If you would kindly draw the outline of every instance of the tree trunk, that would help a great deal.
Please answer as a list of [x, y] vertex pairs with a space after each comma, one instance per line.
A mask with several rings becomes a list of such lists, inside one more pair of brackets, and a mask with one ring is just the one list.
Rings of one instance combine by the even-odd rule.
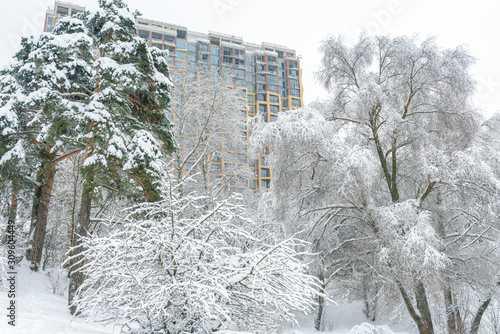
[[477, 334], [479, 330], [482, 317], [488, 306], [491, 301], [491, 297], [489, 297], [482, 303], [477, 312], [475, 316], [471, 327], [470, 334]]
[[[315, 320], [315, 329], [318, 331], [323, 331], [323, 329], [321, 325], [322, 323], [323, 314], [325, 301], [323, 294], [319, 294], [318, 297], [318, 309], [317, 314]], [[321, 293], [324, 293], [326, 286], [324, 282], [324, 276], [322, 272], [319, 277], [319, 279], [321, 282]]]
[[434, 334], [432, 320], [430, 310], [428, 306], [427, 298], [424, 285], [421, 281], [417, 283], [417, 288], [415, 293], [415, 297], [417, 302], [417, 308], [420, 314], [420, 315], [416, 312], [415, 308], [406, 290], [400, 281], [396, 281], [402, 296], [404, 302], [410, 315], [414, 321], [417, 325], [420, 334]]
[[415, 295], [417, 305], [417, 309], [418, 309], [421, 316], [420, 319], [421, 325], [419, 325], [419, 332], [422, 334], [430, 334], [434, 333], [432, 319], [432, 317], [428, 303], [428, 298], [427, 300], [426, 291], [423, 282], [419, 281], [417, 284]]
[[[370, 284], [371, 276], [365, 275], [363, 278], [363, 298], [365, 306], [364, 311], [365, 316], [368, 321], [372, 322], [376, 322], [377, 306], [377, 299], [378, 289], [379, 288], [375, 287], [375, 291], [371, 294]], [[371, 295], [374, 295], [372, 299]]]
[[27, 258], [31, 263], [31, 269], [37, 271], [41, 261], [46, 231], [49, 208], [53, 187], [54, 180], [56, 172], [56, 166], [54, 161], [47, 161], [42, 166], [42, 171], [39, 177], [44, 181], [35, 192], [35, 197], [33, 202], [32, 217], [30, 229], [30, 239], [27, 254]]
[[91, 190], [87, 183], [84, 187], [82, 191], [81, 203], [79, 215], [78, 228], [78, 234], [76, 237], [76, 244], [71, 253], [74, 258], [70, 260], [69, 276], [70, 280], [68, 296], [68, 305], [72, 315], [77, 315], [77, 305], [73, 301], [78, 289], [82, 284], [84, 280], [84, 275], [80, 270], [84, 264], [84, 258], [82, 253], [83, 249], [82, 242], [83, 237], [87, 236], [90, 225], [91, 203], [92, 203]]

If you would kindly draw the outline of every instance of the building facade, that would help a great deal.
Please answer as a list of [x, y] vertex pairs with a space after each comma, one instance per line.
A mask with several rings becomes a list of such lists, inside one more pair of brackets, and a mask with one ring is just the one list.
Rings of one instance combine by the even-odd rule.
[[[171, 56], [169, 61], [171, 67], [181, 71], [195, 72], [202, 71], [209, 71], [213, 73], [225, 73], [232, 72], [234, 76], [234, 86], [244, 92], [247, 108], [244, 114], [247, 118], [258, 116], [269, 122], [275, 121], [280, 113], [287, 110], [303, 107], [303, 89], [301, 77], [300, 59], [294, 50], [281, 45], [264, 42], [257, 44], [246, 42], [240, 37], [211, 31], [207, 34], [191, 31], [184, 26], [151, 20], [139, 17], [136, 21], [137, 35], [148, 41], [149, 45], [164, 50], [168, 50]], [[247, 158], [245, 163], [254, 171], [254, 177], [248, 180], [247, 187], [251, 189], [268, 189], [272, 179], [272, 172], [267, 163], [266, 157], [268, 152], [263, 152], [259, 159], [251, 159]], [[59, 17], [78, 14], [86, 9], [84, 7], [64, 2], [56, 1], [53, 9], [47, 11], [44, 31], [51, 32]], [[246, 127], [242, 131], [242, 137], [248, 139], [252, 131]], [[224, 161], [215, 161], [219, 166], [218, 170], [224, 170]], [[244, 150], [239, 154], [247, 154]]]

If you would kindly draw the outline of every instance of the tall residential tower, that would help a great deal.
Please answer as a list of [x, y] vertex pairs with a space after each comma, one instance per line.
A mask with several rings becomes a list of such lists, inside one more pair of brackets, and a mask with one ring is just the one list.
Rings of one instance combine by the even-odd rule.
[[[281, 111], [303, 107], [303, 89], [301, 78], [300, 62], [295, 50], [276, 44], [264, 42], [257, 44], [246, 42], [240, 37], [211, 31], [208, 34], [190, 31], [184, 26], [151, 20], [139, 17], [136, 21], [137, 34], [148, 41], [150, 46], [168, 50], [172, 56], [169, 64], [176, 69], [193, 72], [202, 71], [209, 71], [217, 73], [232, 71], [234, 75], [234, 85], [245, 92], [247, 104], [246, 117], [253, 117], [258, 114], [267, 122], [274, 122]], [[272, 177], [272, 173], [266, 161], [266, 151], [259, 159], [246, 159], [246, 163], [255, 171], [255, 177], [248, 180], [247, 187], [251, 189], [269, 188]], [[44, 31], [50, 32], [59, 18], [63, 16], [74, 15], [85, 10], [84, 7], [64, 2], [56, 1], [54, 9], [47, 11]], [[246, 138], [250, 135], [249, 130], [245, 128], [242, 135]], [[218, 161], [219, 166], [224, 170], [224, 161]]]

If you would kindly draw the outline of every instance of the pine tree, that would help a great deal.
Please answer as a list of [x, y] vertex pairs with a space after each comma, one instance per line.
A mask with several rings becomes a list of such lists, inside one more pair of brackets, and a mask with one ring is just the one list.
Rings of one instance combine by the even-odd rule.
[[37, 270], [41, 259], [48, 213], [57, 163], [81, 151], [81, 146], [74, 141], [75, 116], [78, 112], [79, 92], [89, 75], [86, 59], [90, 58], [90, 37], [84, 33], [85, 29], [79, 20], [68, 19], [62, 21], [53, 34], [44, 33], [36, 37], [24, 38], [21, 43], [21, 48], [14, 58], [14, 62], [2, 72], [0, 89], [2, 100], [0, 119], [2, 142], [1, 157], [2, 171], [11, 171], [9, 178], [18, 188], [12, 187], [14, 198], [21, 185], [24, 190], [33, 190], [26, 181], [32, 181], [34, 188], [29, 243], [27, 257], [32, 263], [32, 269]]
[[[120, 0], [101, 0], [99, 11], [84, 13], [82, 18], [93, 42], [91, 48], [93, 54], [89, 64], [92, 74], [76, 125], [76, 141], [84, 145], [84, 159], [82, 169], [82, 192], [78, 228], [78, 238], [73, 252], [80, 253], [79, 238], [86, 236], [90, 227], [91, 207], [101, 188], [120, 190], [123, 181], [130, 177], [138, 183], [144, 193], [144, 197], [149, 203], [158, 200], [159, 196], [155, 186], [155, 181], [161, 179], [163, 172], [159, 159], [174, 148], [170, 127], [165, 111], [170, 99], [170, 89], [172, 85], [169, 78], [167, 52], [148, 47], [144, 40], [136, 36], [135, 19], [124, 2]], [[83, 282], [83, 274], [78, 270], [83, 264], [83, 256], [77, 256], [71, 267], [69, 299], [70, 309], [74, 314], [76, 306], [73, 302], [74, 293]]]

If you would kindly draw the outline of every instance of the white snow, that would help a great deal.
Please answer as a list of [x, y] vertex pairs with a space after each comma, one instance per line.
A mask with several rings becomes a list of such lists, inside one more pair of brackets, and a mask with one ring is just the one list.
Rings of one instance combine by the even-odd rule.
[[[70, 314], [67, 307], [67, 297], [53, 294], [51, 284], [46, 272], [32, 273], [27, 262], [22, 262], [20, 268], [18, 268], [16, 301], [17, 310], [15, 327], [8, 325], [5, 310], [9, 302], [5, 288], [1, 287], [0, 292], [0, 308], [2, 309], [0, 323], [0, 333], [5, 334], [60, 334], [64, 333], [85, 334], [105, 334], [113, 333], [113, 326], [104, 327], [97, 323], [87, 322], [83, 319], [79, 318], [73, 318]], [[119, 329], [115, 329], [114, 333], [119, 333]]]
[[[28, 262], [22, 261], [17, 271], [16, 304], [17, 308], [16, 319], [16, 328], [7, 325], [5, 309], [9, 302], [6, 289], [0, 284], [0, 333], [5, 334], [119, 334], [121, 329], [112, 325], [103, 326], [99, 323], [71, 316], [67, 307], [67, 282], [64, 270], [41, 271], [36, 273], [30, 271]], [[331, 319], [323, 334], [408, 334], [408, 331], [401, 331], [393, 332], [386, 326], [376, 326], [371, 324], [363, 323], [364, 319], [361, 311], [362, 303], [357, 302], [353, 303], [343, 303], [339, 306], [331, 305], [328, 310]], [[301, 327], [290, 327], [284, 329], [283, 334], [315, 334], [319, 333], [313, 328], [312, 318], [303, 316], [299, 321]], [[254, 333], [242, 331], [222, 330], [220, 334], [252, 334]], [[56, 290], [59, 292], [64, 291], [65, 295], [52, 294], [56, 279], [60, 285]], [[54, 273], [60, 276], [55, 278]]]

